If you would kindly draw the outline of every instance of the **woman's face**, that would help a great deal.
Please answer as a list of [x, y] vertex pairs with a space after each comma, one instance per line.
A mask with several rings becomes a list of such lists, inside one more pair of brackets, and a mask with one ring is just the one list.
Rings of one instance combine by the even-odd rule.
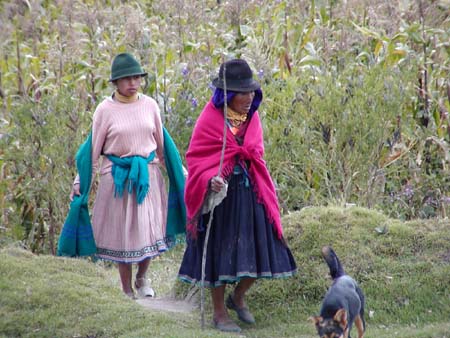
[[120, 94], [125, 96], [130, 97], [136, 94], [140, 86], [141, 82], [141, 78], [140, 74], [135, 76], [131, 76], [122, 78], [116, 80], [116, 85], [118, 90]]
[[240, 114], [247, 114], [249, 111], [255, 95], [254, 91], [250, 92], [238, 92], [232, 99], [229, 104], [230, 108], [236, 112]]

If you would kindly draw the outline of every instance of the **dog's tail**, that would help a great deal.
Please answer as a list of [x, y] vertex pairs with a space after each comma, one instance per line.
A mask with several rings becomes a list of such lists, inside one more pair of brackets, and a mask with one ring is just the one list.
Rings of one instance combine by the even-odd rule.
[[322, 249], [322, 255], [324, 259], [329, 267], [330, 271], [330, 274], [333, 280], [344, 275], [345, 275], [345, 273], [344, 269], [339, 260], [336, 254], [332, 248], [328, 246], [324, 246]]

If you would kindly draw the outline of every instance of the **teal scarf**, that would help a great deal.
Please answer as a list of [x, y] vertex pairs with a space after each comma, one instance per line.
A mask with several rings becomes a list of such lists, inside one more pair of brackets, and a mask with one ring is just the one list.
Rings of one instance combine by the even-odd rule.
[[115, 188], [115, 197], [122, 197], [125, 184], [128, 180], [128, 192], [131, 193], [135, 187], [137, 200], [138, 204], [141, 204], [148, 192], [149, 186], [149, 180], [147, 164], [155, 158], [155, 153], [154, 151], [146, 158], [139, 156], [133, 156], [122, 158], [112, 155], [105, 155], [110, 159], [113, 164], [112, 168], [112, 172]]
[[80, 179], [80, 195], [74, 197], [70, 205], [69, 212], [62, 229], [58, 243], [57, 256], [87, 256], [95, 254], [97, 249], [95, 243], [90, 220], [88, 206], [89, 195], [92, 175], [92, 160], [91, 156], [92, 146], [92, 134], [91, 132], [86, 141], [80, 147], [76, 155], [76, 164]]
[[169, 240], [173, 240], [174, 245], [177, 235], [184, 235], [186, 232], [186, 208], [184, 200], [185, 184], [185, 177], [183, 171], [181, 158], [177, 148], [173, 140], [167, 130], [163, 127], [164, 143], [164, 153], [166, 169], [169, 181], [168, 208], [167, 219], [166, 236]]
[[[80, 147], [76, 156], [76, 162], [80, 180], [80, 196], [75, 196], [71, 203], [68, 215], [62, 229], [58, 243], [57, 255], [74, 257], [79, 256], [88, 256], [97, 253], [91, 225], [88, 207], [89, 196], [92, 174], [92, 162], [91, 158], [92, 146], [92, 132], [87, 139]], [[169, 180], [168, 211], [167, 216], [166, 240], [170, 247], [177, 243], [176, 237], [185, 233], [186, 215], [184, 200], [184, 190], [185, 180], [182, 168], [181, 158], [175, 144], [167, 130], [163, 127], [164, 141], [164, 154], [167, 173]], [[122, 197], [125, 183], [128, 179], [128, 191], [132, 192], [135, 187], [138, 203], [142, 202], [148, 192], [149, 184], [147, 165], [155, 156], [153, 151], [148, 158], [135, 156], [121, 159], [115, 156], [108, 156], [113, 163], [112, 173], [114, 178], [115, 190], [115, 196]]]

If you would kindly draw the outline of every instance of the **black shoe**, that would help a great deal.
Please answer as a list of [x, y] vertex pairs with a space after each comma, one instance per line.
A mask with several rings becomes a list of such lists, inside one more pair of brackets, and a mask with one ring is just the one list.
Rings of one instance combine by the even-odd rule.
[[213, 320], [214, 327], [219, 330], [223, 332], [241, 332], [241, 328], [235, 323], [231, 320], [228, 320], [224, 322], [220, 323], [215, 320]]
[[239, 319], [243, 322], [249, 324], [254, 324], [255, 320], [252, 314], [247, 307], [239, 308], [237, 307], [232, 298], [231, 294], [227, 298], [226, 302], [226, 306], [230, 309], [236, 311], [237, 314]]

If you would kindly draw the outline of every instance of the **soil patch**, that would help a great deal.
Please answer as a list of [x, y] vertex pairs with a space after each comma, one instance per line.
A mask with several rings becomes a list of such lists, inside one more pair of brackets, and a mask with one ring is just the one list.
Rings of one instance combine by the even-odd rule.
[[163, 298], [154, 297], [156, 298], [149, 298], [137, 299], [136, 302], [144, 307], [149, 309], [156, 310], [171, 312], [193, 312], [196, 308], [196, 304], [182, 300], [176, 300], [172, 298], [167, 298], [161, 297]]

